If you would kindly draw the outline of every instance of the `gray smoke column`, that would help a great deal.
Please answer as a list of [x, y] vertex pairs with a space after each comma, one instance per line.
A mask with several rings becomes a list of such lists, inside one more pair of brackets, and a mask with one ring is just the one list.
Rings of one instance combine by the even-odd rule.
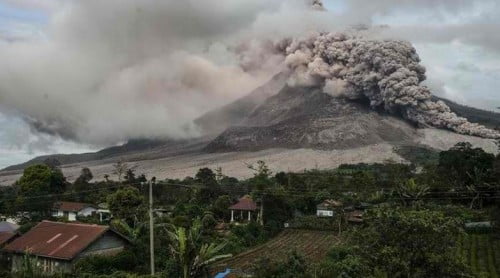
[[292, 75], [288, 83], [292, 86], [322, 86], [325, 93], [354, 100], [359, 99], [368, 99], [372, 108], [377, 109], [381, 108], [393, 114], [399, 114], [409, 120], [422, 126], [430, 126], [452, 130], [461, 134], [472, 135], [487, 138], [500, 138], [500, 133], [469, 121], [453, 113], [447, 105], [440, 101], [431, 101], [432, 95], [429, 89], [420, 83], [426, 79], [425, 69], [420, 63], [420, 59], [415, 49], [409, 42], [393, 40], [371, 40], [345, 33], [315, 33], [306, 38], [300, 39], [288, 39], [280, 42], [276, 45], [286, 56], [285, 62], [288, 68], [292, 70]]

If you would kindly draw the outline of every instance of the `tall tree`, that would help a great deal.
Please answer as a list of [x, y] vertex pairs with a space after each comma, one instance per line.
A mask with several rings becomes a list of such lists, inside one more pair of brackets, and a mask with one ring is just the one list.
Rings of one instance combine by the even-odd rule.
[[118, 190], [116, 192], [108, 196], [107, 200], [111, 213], [116, 217], [120, 219], [125, 220], [130, 226], [134, 223], [144, 215], [145, 211], [145, 199], [140, 193], [138, 189], [134, 187], [129, 186]]
[[113, 169], [112, 173], [118, 177], [118, 181], [121, 182], [122, 180], [123, 175], [125, 175], [125, 174], [129, 168], [128, 164], [125, 162], [121, 160], [120, 160], [114, 164], [113, 165]]
[[195, 177], [196, 181], [206, 186], [212, 186], [216, 184], [217, 182], [216, 178], [216, 174], [209, 168], [202, 168], [200, 169], [199, 169]]
[[15, 186], [18, 191], [18, 197], [16, 201], [17, 210], [20, 211], [33, 212], [37, 212], [42, 215], [47, 215], [50, 211], [54, 202], [59, 194], [63, 193], [66, 189], [67, 183], [65, 178], [60, 169], [56, 168], [52, 168], [46, 165], [41, 164], [31, 166], [25, 169], [20, 179], [16, 182]]
[[79, 201], [85, 201], [87, 195], [88, 196], [85, 191], [90, 189], [90, 182], [93, 178], [93, 175], [90, 169], [85, 167], [86, 168], [82, 168], [80, 175], [75, 181], [73, 184], [73, 190], [77, 193], [75, 198]]
[[473, 148], [471, 144], [462, 142], [456, 145], [448, 151], [441, 152], [439, 157], [438, 172], [447, 182], [453, 184], [462, 189], [466, 189], [467, 186], [478, 182], [475, 173], [479, 173], [486, 178], [490, 175], [493, 168], [493, 164], [495, 159], [494, 155], [486, 152], [480, 148]]

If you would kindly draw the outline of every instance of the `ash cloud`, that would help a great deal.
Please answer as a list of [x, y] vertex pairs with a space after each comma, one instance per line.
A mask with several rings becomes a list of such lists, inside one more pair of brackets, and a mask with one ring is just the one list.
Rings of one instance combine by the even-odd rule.
[[[42, 39], [0, 41], [0, 112], [23, 117], [37, 131], [88, 144], [105, 145], [113, 144], [136, 137], [161, 137], [178, 138], [198, 136], [199, 132], [191, 121], [205, 112], [234, 100], [270, 79], [273, 74], [282, 69], [286, 48], [291, 46], [292, 41], [283, 41], [278, 49], [273, 42], [278, 38], [289, 36], [299, 36], [310, 30], [341, 30], [354, 23], [371, 23], [363, 20], [388, 8], [398, 7], [399, 1], [381, 0], [382, 5], [366, 5], [366, 1], [353, 0], [349, 11], [342, 15], [333, 15], [327, 12], [316, 12], [326, 8], [320, 0], [219, 0], [215, 1], [177, 0], [154, 1], [120, 0], [98, 1], [27, 0], [9, 1], [13, 5], [50, 10], [50, 22]], [[325, 68], [325, 61], [318, 60], [312, 50], [286, 54], [287, 64], [296, 66], [296, 82], [302, 84], [322, 84], [331, 94], [355, 97], [348, 78], [334, 78], [328, 72], [336, 67]], [[448, 6], [448, 1], [423, 1], [409, 0], [400, 5], [422, 7], [436, 2], [441, 7]], [[318, 68], [314, 74], [309, 74], [307, 70], [309, 63]], [[460, 9], [469, 7], [466, 1], [460, 1]], [[389, 100], [389, 107], [396, 108]], [[454, 127], [465, 126], [456, 123]]]
[[[435, 102], [431, 100], [432, 95], [429, 89], [421, 84], [426, 78], [425, 69], [420, 63], [420, 59], [415, 49], [409, 42], [394, 40], [373, 40], [365, 39], [359, 36], [345, 33], [317, 33], [303, 39], [286, 40], [284, 51], [286, 65], [291, 69], [292, 75], [289, 81], [290, 86], [322, 86], [325, 93], [354, 100], [359, 99], [368, 99], [372, 108], [377, 109], [381, 108], [388, 112], [400, 115], [409, 120], [422, 126], [430, 126], [449, 129], [462, 134], [478, 136], [488, 138], [500, 138], [500, 133], [477, 124], [471, 123], [451, 112], [450, 108], [441, 101]], [[282, 42], [279, 48], [283, 49]]]
[[201, 114], [244, 95], [268, 80], [276, 70], [277, 63], [255, 66], [249, 69], [242, 66], [244, 60], [249, 60], [250, 51], [235, 52], [232, 47], [248, 40], [239, 34], [255, 22], [261, 13], [272, 14], [278, 12], [285, 1], [245, 0], [220, 0], [215, 3], [207, 1], [178, 0], [154, 1], [119, 0], [101, 1], [97, 0], [69, 1], [59, 7], [56, 0], [46, 5], [44, 1], [24, 0], [14, 3], [21, 7], [46, 9], [51, 11], [51, 17], [43, 39], [0, 40], [0, 111], [21, 116], [37, 131], [84, 143], [99, 145], [115, 144], [136, 137], [160, 137], [179, 138], [195, 136], [200, 134], [191, 121]]

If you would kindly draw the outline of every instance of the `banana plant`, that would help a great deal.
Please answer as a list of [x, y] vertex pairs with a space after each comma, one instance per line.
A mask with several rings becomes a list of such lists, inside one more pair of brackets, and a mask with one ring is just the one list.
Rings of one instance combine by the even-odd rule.
[[413, 179], [409, 179], [408, 181], [398, 186], [397, 190], [400, 196], [405, 204], [408, 199], [410, 202], [417, 201], [428, 195], [430, 189], [428, 186], [419, 184]]
[[193, 224], [189, 230], [183, 227], [178, 227], [171, 225], [167, 232], [170, 241], [169, 248], [172, 255], [182, 268], [183, 278], [189, 278], [200, 277], [205, 274], [207, 274], [207, 266], [214, 262], [226, 258], [231, 257], [231, 254], [219, 254], [225, 246], [225, 244], [207, 243], [202, 243], [201, 239], [202, 231], [202, 222], [198, 219], [193, 222]]

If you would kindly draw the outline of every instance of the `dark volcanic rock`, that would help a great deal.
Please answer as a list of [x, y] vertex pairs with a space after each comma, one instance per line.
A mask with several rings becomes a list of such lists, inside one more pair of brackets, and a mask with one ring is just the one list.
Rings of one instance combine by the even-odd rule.
[[414, 127], [406, 122], [395, 117], [383, 114], [370, 110], [366, 104], [335, 98], [323, 93], [318, 89], [284, 87], [279, 94], [271, 97], [263, 104], [258, 107], [238, 126], [230, 127], [209, 144], [205, 149], [212, 152], [225, 151], [251, 151], [272, 148], [303, 148], [326, 149], [345, 149], [386, 142], [401, 143], [410, 143], [416, 136], [416, 131]]

